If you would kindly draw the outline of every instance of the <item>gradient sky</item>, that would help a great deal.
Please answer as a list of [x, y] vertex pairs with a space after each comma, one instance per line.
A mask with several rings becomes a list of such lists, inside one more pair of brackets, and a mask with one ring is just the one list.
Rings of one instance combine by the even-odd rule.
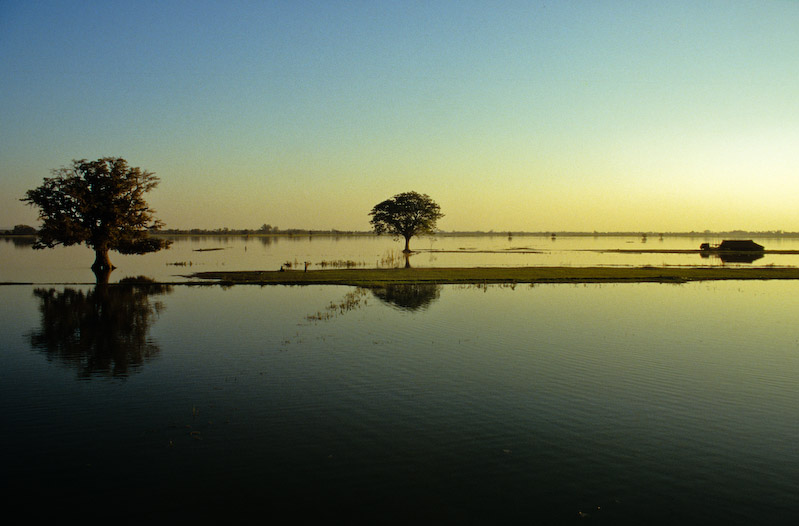
[[119, 156], [160, 176], [161, 184], [147, 198], [168, 228], [257, 228], [265, 222], [283, 228], [367, 230], [371, 206], [395, 194], [411, 190], [429, 194], [446, 213], [438, 226], [445, 230], [610, 231], [799, 230], [799, 0], [710, 1], [310, 1], [0, 1], [0, 228], [36, 223], [36, 211], [18, 200], [71, 159]]

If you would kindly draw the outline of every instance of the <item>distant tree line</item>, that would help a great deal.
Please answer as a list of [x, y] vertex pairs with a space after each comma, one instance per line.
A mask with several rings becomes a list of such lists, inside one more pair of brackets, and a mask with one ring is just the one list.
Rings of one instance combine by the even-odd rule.
[[4, 235], [15, 235], [28, 236], [35, 235], [39, 232], [35, 227], [27, 225], [16, 225], [10, 230], [3, 230], [2, 233]]
[[188, 229], [162, 229], [152, 232], [153, 234], [174, 235], [268, 235], [291, 236], [326, 235], [354, 235], [365, 234], [369, 232], [339, 230], [335, 229], [326, 230], [316, 229], [300, 229], [296, 228], [282, 229], [268, 225], [265, 225], [257, 229], [233, 229], [229, 228], [203, 229], [198, 228]]

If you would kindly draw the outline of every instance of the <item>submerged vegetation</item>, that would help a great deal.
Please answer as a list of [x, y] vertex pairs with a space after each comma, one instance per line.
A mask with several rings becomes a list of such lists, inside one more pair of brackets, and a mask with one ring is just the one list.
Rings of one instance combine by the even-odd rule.
[[309, 321], [322, 321], [330, 319], [334, 317], [359, 308], [367, 303], [366, 297], [368, 293], [368, 289], [358, 287], [352, 291], [347, 293], [341, 301], [337, 302], [332, 302], [324, 309], [305, 317]]
[[325, 268], [329, 267], [334, 268], [354, 268], [367, 265], [363, 262], [358, 262], [351, 260], [334, 260], [330, 261], [322, 261], [317, 263], [318, 267]]

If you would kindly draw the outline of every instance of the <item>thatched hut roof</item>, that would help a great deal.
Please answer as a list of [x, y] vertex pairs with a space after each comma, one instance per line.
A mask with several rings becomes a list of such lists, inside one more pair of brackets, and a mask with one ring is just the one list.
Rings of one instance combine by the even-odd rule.
[[763, 251], [764, 247], [751, 240], [725, 240], [718, 246], [718, 250], [731, 251]]

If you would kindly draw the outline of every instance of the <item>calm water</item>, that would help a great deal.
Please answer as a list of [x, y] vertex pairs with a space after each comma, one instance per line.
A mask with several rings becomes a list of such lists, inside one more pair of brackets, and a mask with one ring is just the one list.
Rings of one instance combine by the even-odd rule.
[[54, 517], [191, 520], [257, 517], [269, 522], [283, 515], [381, 523], [565, 524], [585, 521], [612, 524], [775, 524], [799, 513], [799, 325], [799, 282], [722, 282], [685, 284], [561, 285], [502, 287], [420, 287], [368, 290], [341, 287], [177, 286], [152, 288], [18, 285], [0, 287], [0, 411], [2, 415], [3, 493], [30, 505], [29, 515], [50, 511]]
[[[202, 236], [175, 238], [171, 249], [141, 256], [124, 256], [111, 252], [111, 260], [117, 268], [111, 275], [112, 282], [128, 277], [143, 275], [162, 281], [186, 281], [185, 276], [194, 272], [221, 270], [276, 270], [286, 263], [302, 267], [307, 260], [311, 269], [348, 261], [360, 267], [380, 267], [403, 266], [405, 262], [401, 255], [402, 243], [386, 236], [340, 237], [325, 236], [277, 237]], [[411, 265], [419, 267], [486, 266], [609, 266], [680, 265], [701, 266], [726, 264], [716, 257], [704, 258], [697, 254], [606, 252], [614, 250], [697, 250], [702, 242], [719, 243], [721, 239], [710, 237], [651, 237], [644, 242], [641, 237], [565, 237], [517, 236], [511, 237], [498, 235], [474, 237], [445, 236], [414, 238], [411, 247], [419, 252], [411, 257]], [[0, 238], [0, 282], [49, 283], [93, 283], [95, 279], [89, 268], [94, 259], [93, 252], [82, 246], [33, 251], [29, 246], [7, 238]], [[799, 250], [799, 238], [757, 238], [758, 242], [770, 250]], [[798, 266], [799, 255], [767, 254], [752, 264], [758, 265]]]

